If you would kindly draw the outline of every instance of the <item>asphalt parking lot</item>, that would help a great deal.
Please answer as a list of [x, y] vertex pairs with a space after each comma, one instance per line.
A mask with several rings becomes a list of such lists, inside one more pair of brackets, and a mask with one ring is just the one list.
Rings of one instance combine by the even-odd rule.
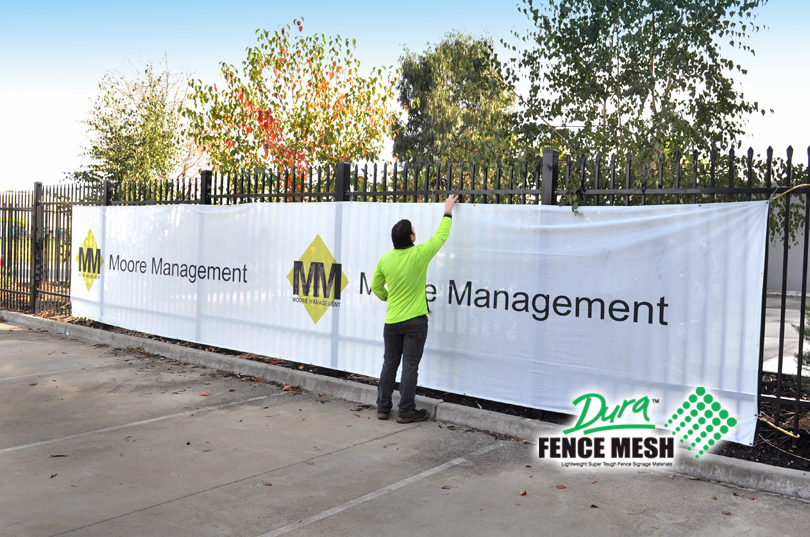
[[537, 446], [433, 421], [405, 425], [377, 420], [374, 408], [203, 368], [129, 350], [89, 344], [69, 338], [0, 323], [0, 536], [227, 536], [546, 535], [805, 535], [810, 524], [810, 505], [804, 501], [656, 471], [617, 470], [577, 471], [541, 463], [534, 453]]

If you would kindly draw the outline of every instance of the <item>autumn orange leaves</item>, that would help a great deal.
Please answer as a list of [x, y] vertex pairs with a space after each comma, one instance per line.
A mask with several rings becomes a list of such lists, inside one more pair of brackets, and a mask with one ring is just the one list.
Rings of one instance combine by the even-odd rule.
[[[336, 163], [341, 161], [377, 158], [385, 137], [390, 134], [393, 121], [392, 109], [396, 74], [385, 68], [373, 69], [368, 76], [361, 75], [359, 61], [354, 57], [355, 41], [339, 37], [290, 35], [293, 27], [287, 25], [274, 32], [257, 29], [257, 44], [248, 48], [241, 72], [231, 65], [222, 63], [222, 73], [226, 88], [203, 84], [200, 80], [191, 80], [190, 107], [185, 110], [191, 134], [208, 152], [212, 163], [222, 171], [270, 167], [291, 169], [300, 172], [310, 165]], [[303, 19], [292, 21], [299, 33], [303, 32]]]

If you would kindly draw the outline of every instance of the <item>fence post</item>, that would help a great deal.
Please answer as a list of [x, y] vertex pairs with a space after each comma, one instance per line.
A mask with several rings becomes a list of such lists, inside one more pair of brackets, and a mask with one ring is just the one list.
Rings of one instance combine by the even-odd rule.
[[543, 154], [542, 183], [541, 198], [542, 205], [557, 205], [556, 191], [558, 186], [559, 168], [559, 151], [552, 149], [544, 149]]
[[31, 250], [30, 269], [31, 278], [30, 283], [30, 298], [29, 307], [32, 314], [38, 313], [38, 289], [42, 279], [42, 270], [43, 250], [44, 242], [42, 234], [44, 221], [43, 217], [42, 196], [43, 189], [41, 182], [35, 182], [32, 199], [31, 216], [31, 227], [30, 246]]
[[103, 206], [107, 206], [111, 205], [112, 200], [113, 196], [113, 187], [112, 183], [108, 180], [104, 180], [102, 184], [102, 191], [101, 202]]
[[199, 203], [203, 205], [211, 205], [211, 194], [212, 172], [211, 170], [202, 170], [200, 174], [200, 189], [201, 193]]
[[351, 198], [350, 193], [350, 183], [351, 167], [350, 163], [342, 163], [337, 164], [335, 174], [335, 201], [350, 201]]

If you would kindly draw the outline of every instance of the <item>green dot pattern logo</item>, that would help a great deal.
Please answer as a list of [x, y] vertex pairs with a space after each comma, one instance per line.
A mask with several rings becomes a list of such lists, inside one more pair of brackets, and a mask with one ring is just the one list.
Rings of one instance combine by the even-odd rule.
[[[679, 442], [687, 444], [687, 449], [696, 451], [695, 458], [698, 458], [705, 453], [731, 429], [737, 424], [737, 420], [729, 415], [728, 411], [710, 394], [702, 387], [698, 387], [682, 404], [672, 415], [665, 426], [667, 428], [674, 426], [673, 436], [685, 432]], [[692, 417], [697, 418], [692, 422]], [[689, 427], [686, 431], [681, 430]]]

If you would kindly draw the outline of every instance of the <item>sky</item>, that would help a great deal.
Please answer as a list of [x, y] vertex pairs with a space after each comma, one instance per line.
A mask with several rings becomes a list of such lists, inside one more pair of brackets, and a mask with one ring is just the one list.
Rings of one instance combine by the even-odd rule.
[[[453, 29], [494, 38], [497, 51], [500, 38], [510, 38], [512, 30], [523, 34], [529, 23], [518, 9], [519, 0], [412, 0], [408, 2], [390, 2], [302, 0], [295, 2], [233, 0], [229, 3], [206, 1], [120, 1], [25, 2], [0, 0], [0, 164], [0, 190], [29, 190], [35, 181], [53, 185], [86, 162], [80, 155], [87, 137], [82, 120], [87, 118], [105, 71], [126, 71], [131, 63], [158, 62], [166, 55], [171, 69], [183, 70], [209, 84], [218, 81], [220, 61], [240, 66], [246, 48], [254, 43], [256, 28], [272, 30], [297, 18], [304, 18], [304, 33], [322, 33], [355, 38], [362, 67], [396, 65], [404, 47], [418, 53]], [[799, 162], [807, 162], [807, 149], [810, 144], [810, 71], [810, 41], [803, 26], [810, 17], [810, 3], [805, 0], [772, 0], [759, 10], [757, 22], [767, 27], [748, 40], [757, 55], [732, 55], [748, 69], [748, 75], [738, 77], [746, 98], [775, 113], [750, 118], [742, 144], [762, 154], [770, 144], [780, 156], [792, 144]]]

